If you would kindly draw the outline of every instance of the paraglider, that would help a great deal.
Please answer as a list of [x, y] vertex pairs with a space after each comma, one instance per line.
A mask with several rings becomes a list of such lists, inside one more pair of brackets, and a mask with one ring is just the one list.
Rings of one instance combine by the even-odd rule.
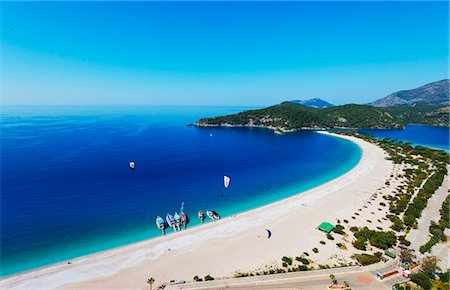
[[272, 234], [270, 230], [266, 229], [268, 235], [267, 237], [269, 240]]
[[224, 176], [224, 184], [225, 188], [228, 188], [230, 183], [230, 177], [226, 176]]

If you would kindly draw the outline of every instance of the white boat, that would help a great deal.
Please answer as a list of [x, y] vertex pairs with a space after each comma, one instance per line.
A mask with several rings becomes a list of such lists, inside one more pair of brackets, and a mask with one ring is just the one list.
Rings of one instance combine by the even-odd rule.
[[163, 234], [164, 234], [165, 227], [165, 223], [164, 219], [159, 216], [157, 216], [156, 219], [156, 224], [159, 229], [162, 230]]
[[185, 229], [186, 229], [187, 221], [187, 217], [185, 213], [184, 212], [184, 202], [182, 202], [180, 210], [180, 215], [179, 213], [180, 219], [180, 223], [184, 228]]
[[199, 211], [198, 213], [198, 217], [200, 220], [202, 224], [205, 218], [205, 216], [203, 212], [201, 211]]
[[136, 168], [135, 167], [135, 163], [136, 162], [133, 161], [129, 162], [129, 167], [132, 169]]
[[230, 183], [230, 179], [231, 181], [230, 177], [226, 176], [224, 176], [224, 184], [225, 188], [228, 188]]
[[175, 226], [176, 226], [178, 230], [180, 230], [181, 218], [180, 216], [176, 211], [174, 215], [175, 222]]
[[168, 225], [174, 229], [174, 231], [176, 231], [175, 222], [175, 221], [174, 217], [170, 214], [168, 213], [166, 216], [166, 221]]
[[217, 212], [213, 211], [207, 211], [207, 216], [213, 220], [213, 221], [216, 220], [220, 219], [220, 215]]

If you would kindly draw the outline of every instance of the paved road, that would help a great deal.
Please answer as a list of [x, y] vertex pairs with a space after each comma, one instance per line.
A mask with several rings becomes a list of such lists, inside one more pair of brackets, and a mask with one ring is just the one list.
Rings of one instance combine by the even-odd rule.
[[329, 270], [293, 273], [272, 275], [260, 277], [250, 277], [198, 283], [192, 283], [175, 286], [171, 286], [165, 289], [241, 289], [245, 290], [260, 289], [291, 289], [314, 290], [327, 289], [331, 281], [329, 277], [329, 273], [334, 273], [338, 282], [342, 284], [346, 280], [352, 289], [357, 290], [373, 290], [377, 289], [382, 290], [391, 288], [376, 280], [374, 275], [366, 270], [358, 267], [348, 269], [345, 268]]

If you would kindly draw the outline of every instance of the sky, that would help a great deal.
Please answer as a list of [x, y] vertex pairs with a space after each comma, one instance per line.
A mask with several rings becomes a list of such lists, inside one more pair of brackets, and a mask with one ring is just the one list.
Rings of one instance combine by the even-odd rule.
[[448, 78], [449, 64], [449, 2], [42, 2], [0, 2], [1, 30], [0, 62], [1, 100], [4, 105], [200, 105], [265, 106], [292, 99], [322, 98], [334, 104], [355, 103], [367, 103], [398, 90], [414, 88], [427, 83]]

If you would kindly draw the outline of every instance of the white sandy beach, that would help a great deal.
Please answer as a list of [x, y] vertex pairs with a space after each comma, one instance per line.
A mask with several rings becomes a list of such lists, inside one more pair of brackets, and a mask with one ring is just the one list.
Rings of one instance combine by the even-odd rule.
[[[190, 280], [196, 275], [203, 277], [209, 274], [216, 278], [233, 276], [235, 271], [251, 271], [280, 261], [282, 256], [297, 256], [306, 251], [317, 264], [330, 262], [330, 256], [337, 251], [336, 241], [328, 241], [323, 233], [317, 230], [316, 226], [325, 221], [335, 224], [337, 219], [349, 219], [351, 225], [364, 225], [369, 223], [365, 220], [373, 220], [372, 227], [378, 226], [388, 228], [387, 222], [376, 224], [385, 214], [385, 209], [379, 210], [378, 201], [366, 210], [362, 210], [356, 219], [350, 220], [351, 216], [365, 205], [373, 193], [378, 192], [390, 175], [397, 171], [392, 162], [384, 159], [386, 155], [382, 149], [374, 145], [353, 137], [341, 137], [353, 141], [362, 149], [363, 155], [357, 166], [342, 176], [315, 188], [278, 202], [214, 222], [169, 235], [83, 257], [73, 260], [71, 264], [62, 263], [6, 278], [1, 281], [1, 286], [10, 289], [99, 289], [143, 289], [147, 287], [146, 281], [150, 275], [156, 279], [155, 285], [172, 280]], [[352, 251], [350, 247], [348, 251], [342, 251], [343, 256], [350, 256]], [[265, 229], [271, 229], [272, 237], [268, 239]], [[319, 253], [315, 254], [311, 250], [315, 247], [319, 248]], [[327, 245], [319, 245], [320, 240], [326, 241]]]

